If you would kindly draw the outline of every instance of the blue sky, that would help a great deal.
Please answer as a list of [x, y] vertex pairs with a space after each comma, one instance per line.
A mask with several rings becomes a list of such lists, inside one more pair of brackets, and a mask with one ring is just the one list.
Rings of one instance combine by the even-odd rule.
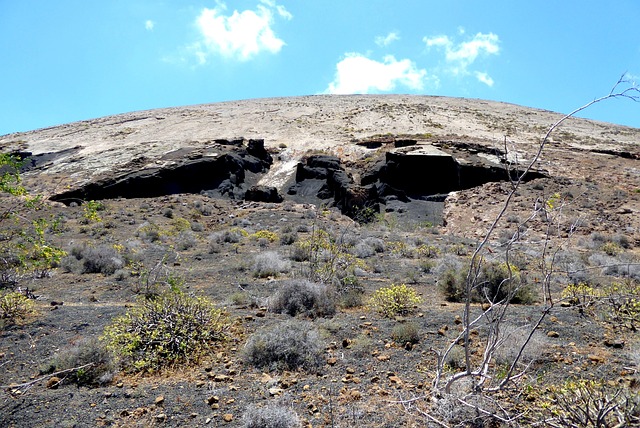
[[[490, 99], [566, 113], [607, 92], [624, 72], [631, 81], [640, 81], [640, 1], [569, 0], [554, 2], [529, 1], [417, 0], [239, 0], [235, 1], [145, 0], [0, 0], [0, 135], [136, 110], [253, 98], [332, 93], [406, 93]], [[640, 128], [640, 103], [614, 99], [583, 112], [583, 116]]]

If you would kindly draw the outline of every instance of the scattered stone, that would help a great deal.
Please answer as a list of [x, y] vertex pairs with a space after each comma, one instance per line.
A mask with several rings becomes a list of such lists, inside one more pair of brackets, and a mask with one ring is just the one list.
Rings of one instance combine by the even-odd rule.
[[166, 420], [166, 414], [162, 413], [161, 413], [157, 415], [156, 414], [155, 418], [157, 422], [165, 422]]
[[217, 396], [210, 396], [207, 400], [207, 404], [210, 405], [214, 404], [219, 402], [219, 397]]
[[625, 342], [624, 340], [620, 339], [613, 339], [607, 338], [604, 342], [605, 346], [617, 349], [621, 349], [624, 348]]
[[458, 325], [462, 323], [462, 319], [460, 315], [456, 315], [454, 321], [455, 324]]
[[230, 376], [225, 375], [221, 374], [217, 374], [213, 376], [213, 380], [216, 382], [229, 382], [233, 380]]
[[46, 388], [51, 389], [57, 389], [57, 388], [60, 384], [61, 380], [59, 377], [55, 376], [54, 376], [50, 378], [49, 379], [46, 384]]
[[164, 396], [158, 396], [154, 401], [155, 404], [159, 406], [162, 406], [165, 400]]
[[327, 359], [327, 364], [331, 366], [335, 365], [337, 362], [337, 358], [333, 357], [331, 357]]
[[593, 354], [589, 354], [587, 357], [589, 360], [595, 363], [603, 363], [605, 362], [605, 358], [601, 356]]
[[233, 415], [229, 413], [223, 415], [223, 420], [228, 423], [229, 422], [233, 421]]
[[382, 362], [390, 360], [390, 356], [388, 355], [380, 355], [376, 357], [378, 360]]
[[352, 367], [348, 367], [347, 366], [346, 371], [349, 374], [353, 374], [355, 373], [355, 369]]
[[269, 388], [268, 391], [271, 396], [275, 396], [280, 395], [285, 391], [281, 388], [277, 387], [271, 387], [273, 388]]
[[554, 338], [558, 338], [560, 336], [558, 332], [552, 330], [547, 332], [547, 337]]

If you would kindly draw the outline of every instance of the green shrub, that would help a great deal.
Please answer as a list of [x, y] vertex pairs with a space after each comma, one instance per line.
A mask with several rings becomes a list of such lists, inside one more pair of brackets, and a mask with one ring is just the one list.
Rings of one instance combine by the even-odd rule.
[[317, 371], [322, 362], [324, 348], [317, 330], [311, 322], [292, 319], [258, 331], [249, 338], [243, 350], [243, 357], [245, 362], [259, 368], [293, 370], [300, 368], [313, 372]]
[[274, 242], [278, 239], [278, 235], [275, 233], [268, 230], [260, 230], [248, 236], [252, 239], [257, 240], [259, 240], [264, 239], [270, 242]]
[[[471, 290], [471, 301], [476, 302], [498, 302], [506, 299], [515, 304], [531, 304], [534, 300], [533, 288], [528, 284], [523, 276], [515, 266], [505, 263], [484, 261], [479, 269], [473, 270], [478, 272], [477, 278], [473, 279]], [[465, 300], [466, 294], [468, 269], [451, 267], [443, 271], [439, 277], [438, 284], [448, 301], [459, 302]]]
[[228, 326], [224, 312], [215, 308], [211, 302], [204, 298], [191, 296], [178, 291], [167, 291], [151, 299], [140, 298], [138, 305], [131, 309], [123, 316], [116, 318], [105, 330], [103, 338], [124, 369], [131, 372], [146, 371], [151, 372], [178, 364], [186, 364], [197, 361], [214, 343], [223, 339]]
[[0, 326], [7, 324], [13, 324], [19, 319], [23, 319], [34, 312], [34, 302], [22, 293], [18, 292], [4, 292], [0, 294]]
[[269, 300], [269, 308], [272, 312], [281, 313], [285, 313], [292, 316], [299, 314], [303, 314], [312, 318], [333, 315], [336, 309], [335, 300], [332, 292], [326, 285], [303, 280], [296, 279], [285, 282]]
[[619, 254], [623, 251], [622, 247], [618, 244], [614, 242], [607, 242], [602, 245], [600, 249], [606, 254], [610, 256], [615, 256]]
[[392, 318], [397, 315], [405, 315], [414, 311], [414, 305], [419, 304], [422, 300], [414, 289], [403, 284], [399, 285], [392, 285], [388, 287], [384, 287], [377, 290], [371, 298], [369, 303], [370, 307], [384, 317]]
[[298, 428], [302, 426], [300, 419], [294, 411], [286, 407], [270, 404], [262, 407], [258, 407], [251, 405], [244, 413], [242, 419], [243, 428]]

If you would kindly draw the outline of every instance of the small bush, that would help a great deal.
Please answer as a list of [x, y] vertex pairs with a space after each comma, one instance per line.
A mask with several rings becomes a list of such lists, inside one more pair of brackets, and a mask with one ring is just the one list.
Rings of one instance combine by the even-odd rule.
[[213, 233], [209, 238], [210, 242], [214, 242], [218, 244], [229, 243], [239, 243], [244, 236], [248, 236], [248, 234], [245, 230], [234, 227], [234, 228], [227, 230]]
[[420, 338], [418, 324], [411, 322], [407, 322], [405, 323], [401, 323], [395, 326], [392, 331], [392, 339], [397, 343], [401, 345], [408, 343], [414, 344], [419, 342]]
[[161, 236], [160, 228], [156, 225], [148, 222], [144, 222], [136, 231], [136, 236], [146, 242], [155, 242], [160, 240]]
[[13, 324], [19, 319], [23, 319], [34, 312], [34, 302], [20, 292], [5, 292], [0, 294], [0, 326], [4, 324]]
[[268, 251], [259, 254], [255, 257], [254, 266], [254, 274], [256, 277], [265, 278], [271, 276], [277, 276], [278, 274], [287, 272], [290, 268], [290, 263], [282, 258], [276, 251]]
[[48, 368], [44, 373], [52, 373], [65, 370], [77, 369], [64, 375], [64, 381], [80, 385], [95, 386], [107, 384], [112, 380], [115, 370], [115, 366], [113, 358], [111, 354], [102, 342], [96, 339], [92, 339], [81, 342], [75, 346], [57, 354], [50, 363]]
[[392, 318], [397, 315], [406, 315], [414, 311], [414, 305], [420, 303], [421, 299], [413, 288], [408, 287], [404, 284], [399, 285], [393, 285], [378, 289], [370, 299], [370, 307], [384, 317]]
[[[473, 279], [471, 299], [474, 302], [498, 302], [506, 299], [515, 304], [531, 304], [534, 300], [533, 288], [526, 283], [519, 270], [515, 266], [496, 262], [483, 262], [478, 272], [477, 278]], [[450, 267], [442, 272], [437, 283], [448, 301], [459, 302], [465, 300], [466, 294], [468, 268], [458, 268]]]
[[197, 361], [214, 343], [224, 338], [224, 334], [228, 326], [224, 312], [215, 308], [211, 302], [204, 298], [196, 297], [174, 291], [167, 291], [151, 299], [140, 299], [138, 305], [130, 310], [123, 316], [117, 318], [106, 328], [103, 336], [108, 348], [119, 360], [124, 369], [131, 372], [148, 371], [150, 372], [178, 364], [183, 364]]
[[286, 407], [272, 404], [262, 407], [256, 407], [252, 406], [247, 409], [243, 415], [242, 422], [244, 428], [298, 428], [302, 426], [300, 419], [294, 411]]
[[322, 362], [324, 347], [320, 340], [319, 334], [313, 324], [307, 321], [289, 320], [268, 328], [258, 331], [249, 338], [243, 350], [243, 357], [245, 362], [259, 368], [293, 370], [300, 368], [312, 372], [316, 372]]
[[283, 233], [280, 237], [280, 244], [286, 246], [294, 244], [297, 241], [298, 237], [296, 232], [286, 232], [288, 233]]
[[352, 308], [361, 307], [363, 304], [363, 291], [359, 289], [354, 288], [341, 293], [340, 292], [339, 299], [339, 303], [340, 307], [345, 308]]
[[170, 208], [165, 208], [162, 213], [163, 216], [170, 219], [173, 218], [174, 214], [172, 209]]
[[569, 427], [628, 427], [640, 425], [640, 394], [619, 386], [611, 386], [605, 383], [592, 380], [569, 380], [559, 387], [553, 386], [549, 388], [548, 399], [545, 408], [558, 426]]
[[275, 233], [268, 230], [260, 230], [250, 235], [250, 238], [255, 240], [259, 240], [264, 239], [270, 242], [274, 242], [278, 239], [278, 235]]
[[[63, 262], [63, 267], [67, 270], [73, 271], [78, 273], [101, 273], [105, 275], [111, 275], [117, 270], [124, 267], [124, 260], [115, 248], [109, 245], [100, 245], [96, 247], [80, 246], [71, 248], [71, 257], [75, 257], [76, 260], [81, 262], [81, 264], [68, 259]], [[81, 272], [77, 272], [78, 267]]]
[[170, 227], [166, 234], [174, 236], [186, 231], [191, 231], [191, 223], [187, 219], [180, 217], [176, 217], [171, 219], [170, 223]]
[[[526, 327], [519, 328], [514, 326], [507, 325], [502, 328], [499, 345], [494, 354], [494, 359], [497, 365], [511, 365], [518, 354], [528, 336], [529, 332]], [[522, 351], [519, 361], [522, 364], [529, 364], [537, 359], [541, 358], [545, 350], [548, 346], [548, 339], [541, 331], [535, 331], [527, 345]]]
[[335, 312], [335, 300], [330, 290], [326, 285], [312, 282], [305, 280], [291, 280], [284, 283], [280, 289], [269, 299], [269, 307], [271, 311], [278, 313], [285, 313], [292, 316], [299, 314], [303, 314], [312, 318], [333, 315]]
[[176, 239], [176, 245], [177, 249], [182, 251], [187, 250], [196, 246], [197, 244], [197, 240], [196, 236], [193, 231], [189, 230], [181, 231]]

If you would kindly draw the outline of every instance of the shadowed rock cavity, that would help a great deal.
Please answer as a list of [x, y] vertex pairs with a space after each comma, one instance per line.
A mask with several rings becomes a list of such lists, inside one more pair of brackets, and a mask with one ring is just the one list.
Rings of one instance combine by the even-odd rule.
[[131, 198], [154, 197], [172, 194], [211, 192], [210, 196], [225, 196], [233, 198], [243, 198], [251, 177], [265, 172], [272, 163], [271, 155], [264, 149], [264, 140], [249, 140], [246, 147], [239, 147], [235, 139], [232, 144], [228, 144], [227, 153], [208, 157], [202, 155], [179, 161], [166, 167], [146, 169], [90, 183], [80, 188], [52, 196], [51, 200], [58, 201], [68, 204], [72, 202], [116, 198]]
[[[457, 159], [432, 145], [417, 145], [413, 144], [396, 144], [396, 149], [386, 153], [385, 158], [368, 171], [363, 173], [359, 184], [355, 182], [352, 175], [345, 171], [338, 158], [334, 156], [322, 155], [310, 156], [305, 163], [298, 164], [294, 184], [290, 186], [287, 192], [290, 198], [299, 202], [318, 203], [339, 208], [342, 213], [361, 221], [370, 221], [383, 207], [386, 212], [407, 213], [406, 218], [438, 224], [442, 223], [441, 214], [444, 200], [449, 192], [472, 188], [490, 182], [514, 180], [521, 171], [515, 170], [507, 171], [503, 166], [492, 163], [468, 151], [466, 158]], [[544, 177], [543, 173], [531, 172], [527, 175], [526, 180]]]

